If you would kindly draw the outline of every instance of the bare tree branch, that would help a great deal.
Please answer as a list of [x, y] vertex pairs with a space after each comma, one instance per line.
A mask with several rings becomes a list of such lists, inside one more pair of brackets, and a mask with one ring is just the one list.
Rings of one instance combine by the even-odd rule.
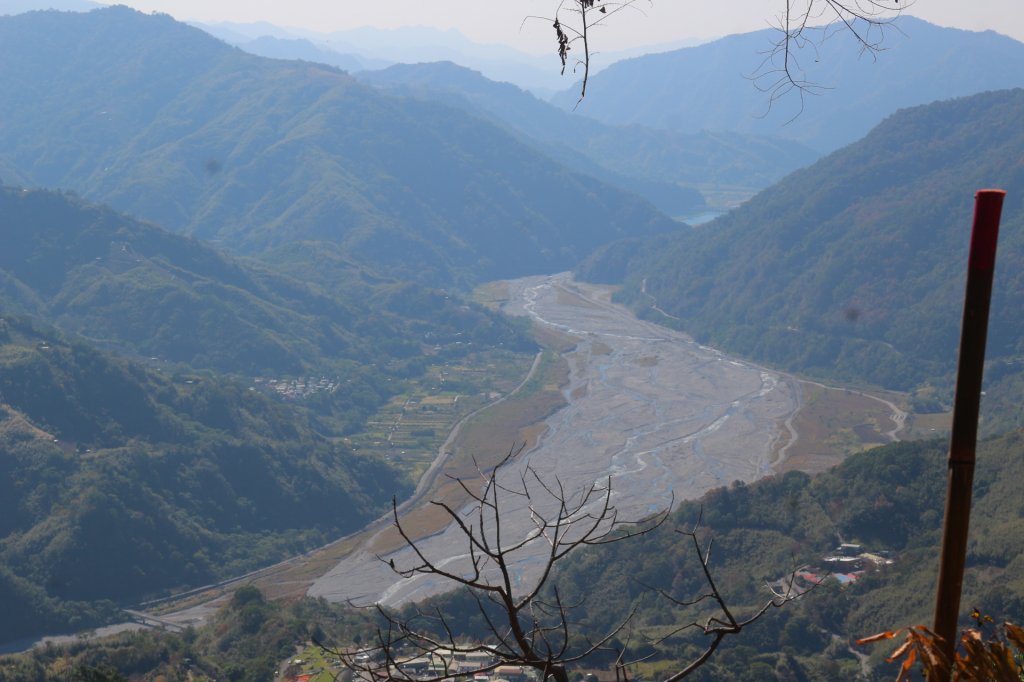
[[852, 36], [860, 53], [875, 59], [884, 49], [886, 30], [896, 28], [893, 22], [912, 1], [902, 0], [784, 0], [784, 5], [774, 23], [779, 37], [764, 51], [762, 63], [748, 77], [757, 88], [768, 95], [764, 116], [770, 111], [775, 103], [793, 93], [799, 98], [799, 108], [789, 122], [797, 118], [803, 110], [807, 95], [819, 95], [829, 88], [812, 80], [800, 60], [801, 53], [817, 62], [821, 59], [819, 47], [833, 37], [844, 34]]
[[[578, 633], [571, 616], [584, 602], [568, 603], [556, 585], [549, 585], [555, 565], [577, 548], [622, 541], [652, 532], [666, 521], [671, 508], [643, 524], [621, 521], [612, 500], [610, 478], [570, 493], [558, 479], [546, 480], [528, 463], [516, 478], [518, 484], [499, 483], [499, 477], [518, 451], [513, 449], [495, 470], [479, 473], [477, 484], [458, 481], [472, 502], [461, 512], [444, 503], [434, 502], [448, 514], [469, 558], [460, 570], [448, 557], [432, 558], [408, 532], [393, 505], [394, 526], [414, 556], [411, 566], [380, 557], [402, 578], [431, 574], [467, 590], [489, 632], [487, 644], [465, 640], [439, 609], [402, 616], [375, 605], [381, 621], [372, 647], [330, 651], [363, 680], [414, 680], [425, 682], [467, 678], [509, 665], [531, 668], [545, 679], [568, 682], [567, 667], [600, 651], [614, 652], [616, 679], [628, 680], [628, 668], [645, 659], [627, 659], [628, 645], [611, 644], [632, 625], [638, 604], [596, 639]], [[772, 597], [746, 616], [737, 617], [715, 581], [711, 568], [713, 541], [700, 542], [701, 516], [689, 531], [675, 531], [690, 540], [701, 568], [707, 591], [692, 599], [679, 599], [661, 591], [656, 591], [682, 611], [709, 601], [715, 605], [710, 616], [685, 623], [652, 643], [659, 644], [684, 631], [696, 629], [711, 638], [700, 655], [667, 679], [671, 682], [687, 677], [710, 659], [724, 639], [804, 594], [795, 589], [796, 571], [792, 572], [781, 590], [769, 589]], [[521, 587], [514, 578], [517, 551], [538, 546], [544, 550], [531, 555], [543, 564], [536, 577]], [[529, 517], [514, 538], [509, 515], [518, 513]], [[513, 511], [502, 503], [510, 499], [526, 500], [526, 507]]]
[[[397, 564], [395, 556], [378, 558], [404, 579], [429, 574], [468, 590], [493, 639], [489, 645], [460, 641], [443, 613], [417, 611], [413, 618], [403, 618], [377, 605], [381, 623], [373, 648], [333, 651], [349, 669], [366, 679], [414, 679], [425, 682], [464, 678], [505, 665], [527, 666], [542, 674], [542, 679], [567, 680], [566, 664], [578, 661], [605, 646], [626, 626], [634, 611], [609, 631], [579, 651], [571, 651], [573, 631], [571, 613], [582, 604], [566, 602], [557, 587], [550, 588], [550, 600], [539, 597], [548, 588], [554, 565], [580, 547], [618, 542], [650, 532], [664, 523], [671, 508], [643, 524], [621, 520], [613, 503], [610, 477], [571, 493], [558, 479], [546, 480], [528, 463], [513, 486], [499, 476], [522, 449], [513, 448], [492, 472], [479, 471], [477, 481], [456, 480], [470, 501], [467, 509], [458, 510], [443, 502], [431, 502], [445, 513], [461, 539], [468, 559], [462, 563], [433, 558], [407, 530], [393, 502], [393, 524], [413, 558], [412, 564]], [[516, 562], [521, 551], [543, 547], [537, 575], [523, 587], [516, 581]], [[513, 537], [509, 514], [525, 514], [524, 531]], [[525, 500], [526, 507], [512, 512], [504, 503], [513, 499]]]
[[[817, 62], [817, 47], [837, 33], [844, 32], [853, 36], [862, 54], [868, 54], [875, 58], [884, 48], [885, 30], [914, 0], [775, 0], [784, 3], [773, 23], [778, 32], [778, 37], [763, 54], [762, 62], [748, 77], [756, 87], [768, 95], [767, 109], [792, 92], [799, 96], [801, 112], [807, 95], [818, 95], [827, 88], [809, 79], [797, 56], [801, 50], [809, 49]], [[582, 71], [577, 107], [586, 96], [591, 70], [591, 57], [595, 55], [592, 43], [593, 31], [607, 23], [610, 18], [627, 9], [642, 12], [636, 0], [560, 0], [552, 17], [529, 16], [523, 21], [538, 20], [550, 22], [555, 29], [557, 53], [561, 62], [563, 75], [568, 64], [573, 62], [573, 72]], [[579, 47], [579, 57], [572, 59], [570, 54], [574, 47]]]
[[690, 539], [700, 563], [709, 592], [693, 600], [681, 601], [662, 593], [674, 603], [681, 606], [691, 606], [710, 598], [716, 603], [720, 614], [709, 616], [703, 624], [694, 621], [671, 633], [666, 638], [685, 629], [695, 628], [712, 638], [703, 652], [680, 671], [667, 678], [664, 682], [675, 682], [688, 676], [707, 662], [727, 636], [738, 634], [746, 627], [763, 617], [769, 610], [782, 607], [787, 603], [800, 597], [805, 593], [795, 591], [796, 570], [790, 574], [784, 592], [780, 593], [769, 587], [772, 597], [753, 613], [745, 618], [737, 619], [728, 605], [721, 591], [715, 582], [710, 566], [713, 539], [702, 549], [698, 535], [700, 519], [690, 531], [675, 531]]
[[[590, 43], [593, 31], [606, 23], [614, 16], [625, 10], [643, 11], [637, 5], [640, 0], [560, 0], [552, 17], [527, 16], [523, 22], [538, 20], [551, 23], [555, 30], [557, 53], [560, 59], [563, 75], [568, 64], [573, 63], [573, 73], [582, 70], [581, 90], [577, 105], [584, 99], [590, 75], [591, 57], [598, 53], [592, 50]], [[572, 60], [569, 53], [578, 43], [580, 48], [580, 57]], [[652, 0], [646, 0], [649, 5]]]

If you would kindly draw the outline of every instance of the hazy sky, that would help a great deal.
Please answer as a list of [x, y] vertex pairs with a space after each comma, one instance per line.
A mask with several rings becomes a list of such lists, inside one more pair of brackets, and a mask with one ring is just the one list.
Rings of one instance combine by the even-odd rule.
[[[242, 22], [265, 21], [282, 26], [302, 27], [324, 32], [367, 26], [390, 28], [413, 25], [455, 28], [476, 42], [503, 43], [531, 53], [551, 51], [553, 33], [549, 22], [524, 20], [528, 15], [551, 16], [558, 0], [552, 0], [370, 0], [118, 0], [142, 11], [161, 11], [180, 19], [214, 23], [223, 21]], [[631, 11], [623, 12], [598, 34], [602, 48], [610, 51], [689, 38], [707, 38], [768, 27], [782, 6], [784, 0], [733, 0], [721, 3], [702, 0], [638, 0]], [[1024, 0], [915, 0], [907, 12], [937, 24], [977, 30], [993, 29], [1024, 42]]]

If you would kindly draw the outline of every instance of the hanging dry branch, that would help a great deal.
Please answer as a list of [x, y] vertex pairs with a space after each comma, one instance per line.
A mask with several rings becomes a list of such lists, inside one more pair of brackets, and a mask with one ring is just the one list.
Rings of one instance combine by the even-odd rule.
[[[592, 32], [607, 23], [612, 17], [626, 10], [643, 11], [638, 5], [640, 0], [560, 0], [553, 17], [529, 16], [524, 19], [524, 23], [531, 20], [538, 20], [551, 23], [555, 31], [557, 51], [564, 75], [567, 66], [571, 64], [573, 73], [581, 72], [581, 90], [577, 105], [584, 99], [590, 75], [591, 59], [596, 53], [591, 48]], [[573, 59], [570, 54], [574, 47], [578, 47], [580, 57]], [[652, 0], [646, 0], [648, 5]]]
[[873, 59], [885, 48], [885, 33], [908, 4], [907, 0], [820, 0], [785, 0], [785, 4], [774, 23], [779, 37], [764, 51], [762, 62], [748, 78], [767, 96], [766, 113], [782, 98], [794, 93], [799, 99], [799, 107], [793, 119], [803, 110], [806, 96], [820, 94], [828, 88], [810, 78], [801, 61], [801, 54], [813, 58], [816, 63], [820, 57], [819, 47], [834, 36], [845, 34], [852, 36], [859, 52]]
[[[424, 575], [438, 577], [469, 592], [487, 628], [489, 644], [466, 643], [443, 612], [418, 610], [413, 618], [404, 618], [377, 606], [383, 625], [378, 631], [373, 645], [356, 651], [334, 651], [349, 669], [367, 679], [417, 680], [428, 682], [469, 677], [508, 665], [530, 667], [544, 679], [567, 680], [566, 665], [577, 662], [603, 648], [626, 626], [633, 614], [624, 614], [619, 624], [584, 647], [571, 649], [570, 613], [581, 605], [566, 603], [557, 588], [548, 585], [555, 565], [578, 548], [623, 541], [651, 532], [665, 521], [670, 510], [643, 524], [621, 519], [613, 503], [610, 477], [575, 491], [567, 491], [559, 480], [544, 480], [530, 464], [514, 477], [509, 466], [519, 452], [514, 448], [492, 472], [479, 471], [475, 483], [453, 478], [471, 502], [460, 510], [444, 502], [434, 501], [457, 530], [463, 545], [447, 553], [465, 557], [462, 562], [431, 556], [407, 530], [393, 505], [395, 528], [414, 557], [412, 564], [399, 565], [393, 557], [380, 558], [404, 579]], [[519, 563], [526, 555], [541, 563], [533, 578], [521, 582]], [[510, 515], [521, 514], [517, 527], [510, 524]], [[527, 528], [517, 534], [512, 528]], [[508, 501], [518, 502], [514, 510]]]
[[[408, 551], [379, 558], [406, 580], [429, 575], [466, 592], [483, 624], [486, 642], [468, 641], [451, 617], [438, 609], [413, 608], [399, 614], [376, 605], [381, 624], [372, 642], [351, 650], [330, 650], [359, 678], [437, 682], [493, 672], [505, 665], [531, 669], [544, 680], [568, 681], [568, 666], [600, 652], [614, 654], [617, 679], [628, 680], [628, 669], [640, 661], [627, 656], [636, 607], [622, 615], [605, 633], [591, 638], [577, 630], [572, 615], [584, 602], [568, 603], [552, 580], [555, 565], [579, 548], [623, 541], [652, 532], [666, 522], [670, 509], [644, 523], [620, 519], [613, 501], [610, 477], [571, 492], [558, 479], [546, 480], [527, 462], [516, 475], [511, 465], [519, 451], [513, 449], [493, 471], [479, 471], [476, 480], [453, 479], [471, 502], [458, 510], [443, 502], [431, 502], [446, 514], [459, 539], [458, 546], [449, 546], [443, 556], [435, 556], [408, 532], [393, 505], [394, 525]], [[677, 531], [690, 540], [701, 567], [707, 592], [689, 601], [661, 594], [681, 610], [705, 601], [714, 602], [715, 612], [702, 623], [693, 620], [654, 643], [693, 628], [712, 638], [703, 653], [668, 679], [677, 680], [688, 676], [709, 660], [726, 636], [737, 634], [770, 611], [801, 596], [794, 587], [795, 574], [757, 610], [738, 618], [715, 582], [711, 568], [711, 541], [704, 547], [698, 537], [700, 519], [690, 531]], [[524, 580], [521, 569], [524, 556], [540, 566]], [[412, 554], [406, 563], [399, 556]]]
[[[779, 36], [763, 54], [762, 62], [749, 77], [756, 87], [768, 95], [768, 109], [781, 98], [794, 93], [799, 96], [801, 111], [806, 95], [820, 94], [825, 88], [808, 77], [799, 57], [802, 50], [808, 49], [810, 55], [817, 56], [817, 46], [837, 34], [845, 32], [853, 36], [860, 51], [873, 57], [884, 49], [885, 31], [913, 0], [782, 0], [783, 6], [773, 22]], [[523, 21], [538, 20], [550, 22], [555, 29], [557, 52], [562, 64], [562, 73], [570, 63], [574, 74], [581, 71], [579, 103], [585, 98], [591, 71], [591, 59], [594, 54], [592, 41], [593, 31], [624, 10], [644, 11], [637, 0], [560, 0], [552, 17], [529, 16]], [[572, 59], [573, 48], [578, 48], [579, 57]]]

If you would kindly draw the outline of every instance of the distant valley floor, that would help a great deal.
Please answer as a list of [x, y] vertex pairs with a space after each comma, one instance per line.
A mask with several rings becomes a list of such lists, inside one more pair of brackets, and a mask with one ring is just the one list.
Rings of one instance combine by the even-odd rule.
[[[570, 491], [611, 476], [615, 502], [623, 518], [638, 518], [663, 509], [674, 499], [690, 499], [737, 480], [751, 481], [771, 473], [788, 461], [814, 470], [866, 446], [889, 441], [902, 426], [902, 409], [871, 396], [843, 390], [821, 389], [697, 344], [687, 335], [638, 319], [621, 306], [610, 303], [611, 289], [574, 282], [567, 274], [492, 284], [491, 294], [509, 314], [531, 316], [538, 335], [561, 349], [568, 369], [561, 391], [567, 405], [545, 418], [537, 444], [522, 456], [508, 473], [514, 479], [527, 463], [548, 480], [558, 479]], [[383, 530], [313, 583], [309, 593], [334, 601], [381, 602], [396, 605], [443, 591], [446, 586], [425, 577], [399, 581], [378, 555], [400, 567], [411, 562], [411, 552]], [[421, 527], [424, 551], [458, 562], [462, 548], [456, 531]], [[510, 502], [505, 528], [509, 536], [530, 531], [529, 513]], [[519, 580], [528, 580], [535, 562], [527, 553], [521, 559]], [[493, 442], [494, 454], [507, 451], [509, 443]], [[825, 428], [835, 431], [825, 438]]]
[[[528, 463], [546, 477], [559, 479], [569, 491], [610, 476], [622, 518], [636, 518], [661, 510], [672, 501], [699, 497], [704, 491], [739, 480], [751, 481], [777, 471], [797, 469], [815, 472], [837, 463], [852, 452], [900, 438], [908, 421], [899, 394], [876, 395], [803, 381], [703, 347], [684, 334], [636, 318], [627, 309], [611, 303], [611, 288], [573, 282], [568, 273], [488, 284], [488, 297], [508, 313], [533, 317], [536, 335], [557, 351], [538, 358], [517, 390], [491, 408], [490, 422], [500, 421], [499, 408], [527, 392], [525, 404], [544, 409], [542, 421], [528, 428], [501, 426], [489, 452], [482, 452], [481, 437], [456, 434], [444, 444], [435, 473], [465, 476], [467, 453], [494, 462], [510, 449], [509, 434], [519, 434], [530, 446], [518, 460], [517, 468]], [[312, 552], [161, 608], [164, 619], [198, 626], [220, 595], [241, 582], [253, 582], [271, 596], [308, 594], [336, 601], [402, 603], [442, 591], [445, 586], [423, 579], [399, 580], [378, 555], [400, 566], [410, 558], [385, 517], [361, 532]], [[454, 533], [424, 511], [427, 501], [452, 492], [443, 475], [435, 475], [403, 512], [429, 552], [450, 557], [461, 552]], [[508, 519], [524, 533], [529, 519], [511, 506]], [[525, 421], [535, 421], [522, 406], [503, 413]], [[524, 556], [519, 578], [528, 581], [533, 561]], [[489, 423], [486, 407], [478, 421]]]

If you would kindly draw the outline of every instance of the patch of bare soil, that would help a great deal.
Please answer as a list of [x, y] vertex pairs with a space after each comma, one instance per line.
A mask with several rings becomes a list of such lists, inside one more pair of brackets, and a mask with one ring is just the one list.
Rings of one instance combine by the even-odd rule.
[[839, 387], [827, 387], [814, 382], [801, 381], [800, 384], [803, 396], [802, 404], [796, 415], [789, 420], [790, 430], [776, 443], [775, 454], [782, 457], [776, 465], [776, 471], [783, 472], [797, 470], [813, 474], [826, 470], [840, 463], [850, 454], [891, 442], [890, 432], [903, 426], [897, 415], [889, 404], [903, 398], [897, 394], [888, 393], [877, 396], [857, 390]]

